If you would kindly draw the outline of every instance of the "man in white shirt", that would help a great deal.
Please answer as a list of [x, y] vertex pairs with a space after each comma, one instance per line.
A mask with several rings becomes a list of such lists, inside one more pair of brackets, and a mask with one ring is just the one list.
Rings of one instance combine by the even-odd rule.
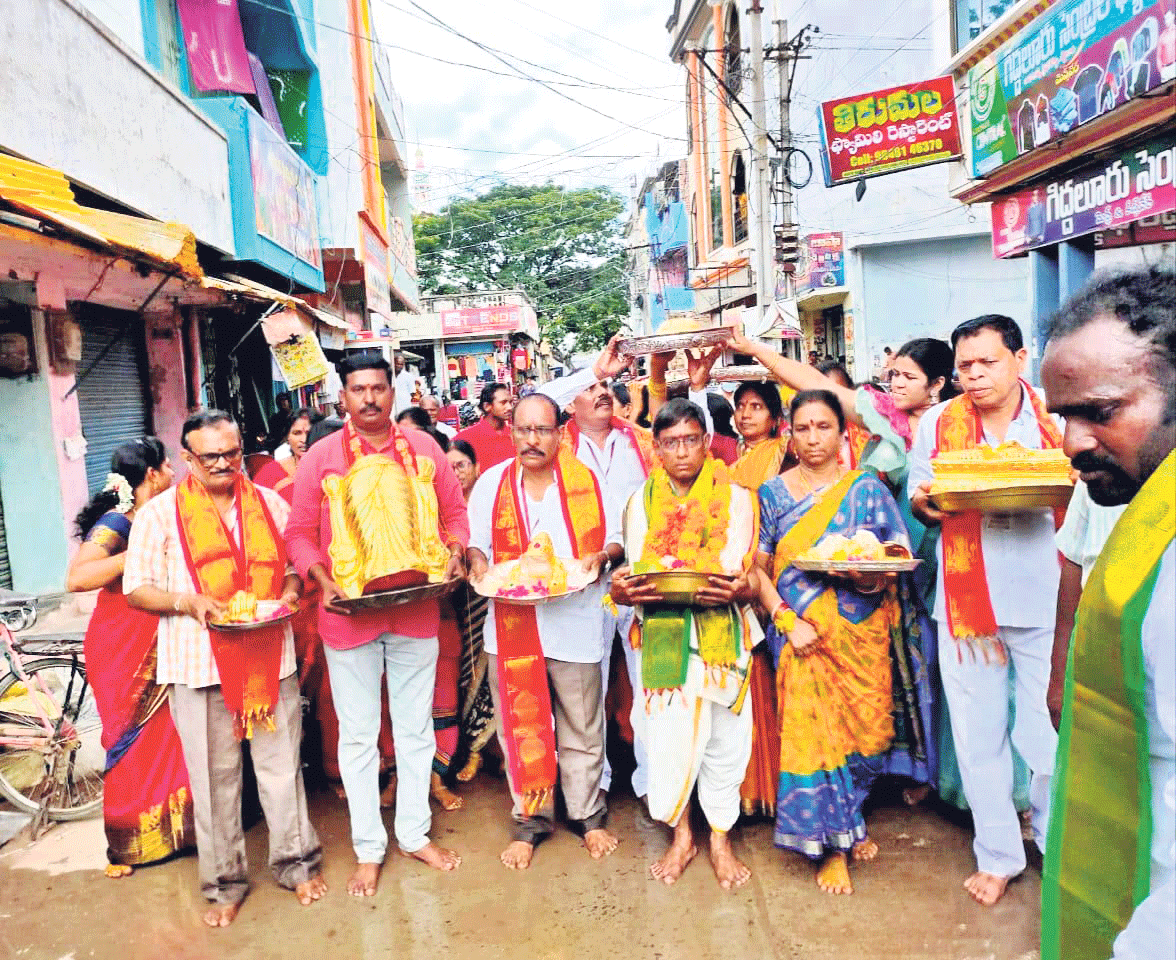
[[451, 440], [456, 436], [457, 432], [454, 428], [439, 420], [440, 403], [436, 397], [430, 394], [426, 394], [421, 397], [419, 406], [427, 413], [432, 423], [433, 429]]
[[546, 535], [555, 557], [567, 564], [580, 564], [596, 581], [584, 590], [529, 606], [490, 600], [483, 636], [492, 678], [491, 688], [513, 801], [514, 837], [500, 859], [511, 870], [529, 867], [535, 847], [554, 830], [555, 779], [558, 774], [569, 820], [582, 832], [585, 846], [595, 859], [610, 854], [618, 842], [605, 828], [606, 802], [599, 788], [604, 759], [605, 731], [600, 664], [605, 654], [602, 623], [604, 583], [598, 578], [604, 567], [621, 559], [620, 505], [604, 491], [598, 477], [561, 446], [558, 406], [547, 396], [535, 394], [522, 399], [514, 411], [512, 430], [517, 457], [489, 468], [478, 480], [469, 499], [471, 534], [468, 556], [471, 581], [481, 580], [490, 564], [519, 558], [540, 535]]
[[[224, 617], [231, 594], [244, 583], [261, 599], [277, 599], [295, 609], [302, 583], [287, 562], [281, 536], [289, 510], [281, 495], [252, 483], [241, 472], [243, 454], [241, 432], [227, 413], [203, 410], [187, 418], [180, 437], [189, 477], [142, 508], [132, 525], [122, 586], [131, 606], [160, 615], [156, 680], [171, 686], [170, 705], [192, 787], [201, 888], [211, 905], [202, 918], [210, 928], [231, 925], [249, 888], [240, 804], [242, 776], [241, 736], [249, 737], [260, 799], [269, 831], [269, 863], [278, 884], [293, 890], [303, 906], [321, 898], [327, 889], [320, 872], [321, 846], [309, 819], [300, 762], [301, 703], [290, 624], [249, 633], [247, 639], [219, 632], [216, 644], [210, 636], [209, 621]], [[254, 652], [246, 656], [241, 650], [247, 643]], [[261, 583], [269, 587], [269, 596], [261, 595]]]
[[[991, 906], [1001, 898], [1010, 879], [1025, 870], [1026, 860], [1019, 819], [1013, 801], [1013, 742], [1031, 770], [1030, 800], [1035, 841], [1043, 849], [1048, 818], [1049, 786], [1058, 739], [1045, 707], [1059, 579], [1053, 512], [1045, 510], [1016, 514], [945, 514], [929, 498], [933, 458], [943, 450], [1016, 442], [1029, 449], [1061, 445], [1060, 432], [1041, 401], [1021, 379], [1027, 355], [1019, 328], [1009, 317], [986, 315], [961, 323], [952, 334], [956, 365], [965, 394], [932, 408], [920, 420], [912, 450], [908, 489], [914, 514], [927, 525], [944, 525], [939, 543], [935, 610], [939, 639], [939, 661], [965, 795], [974, 817], [977, 869], [964, 883], [976, 902]], [[1010, 660], [1015, 674], [1016, 718], [1010, 741], [1008, 715]]]
[[419, 376], [406, 368], [404, 357], [397, 351], [394, 355], [396, 406], [396, 412], [401, 412], [414, 405], [413, 394], [418, 391]]
[[1041, 370], [1051, 410], [1066, 418], [1064, 449], [1088, 488], [1091, 501], [1104, 507], [1126, 504], [1084, 586], [1066, 675], [1055, 799], [1043, 880], [1042, 960], [1082, 958], [1125, 960], [1171, 960], [1176, 954], [1176, 648], [1176, 277], [1170, 266], [1098, 277], [1052, 318]]

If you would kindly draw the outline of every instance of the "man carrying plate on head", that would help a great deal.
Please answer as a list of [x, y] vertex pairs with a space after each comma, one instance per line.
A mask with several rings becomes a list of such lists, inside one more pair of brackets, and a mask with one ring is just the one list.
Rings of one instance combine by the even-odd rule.
[[[709, 455], [704, 411], [686, 399], [674, 399], [661, 408], [652, 426], [661, 464], [625, 507], [625, 547], [632, 566], [615, 571], [611, 595], [615, 603], [637, 606], [640, 623], [631, 636], [639, 651], [632, 717], [635, 732], [642, 729], [649, 756], [648, 804], [651, 815], [674, 829], [673, 843], [665, 855], [651, 866], [652, 877], [674, 884], [697, 852], [690, 824], [690, 796], [697, 783], [699, 800], [711, 828], [710, 855], [719, 883], [725, 889], [741, 886], [750, 878], [750, 870], [735, 857], [728, 834], [740, 813], [740, 790], [751, 753], [752, 711], [745, 692], [751, 649], [764, 637], [748, 605], [759, 582], [753, 566], [758, 540], [758, 503], [753, 493], [732, 483], [724, 464]], [[710, 574], [707, 584], [696, 591], [691, 606], [659, 605], [660, 591], [646, 575], [675, 569]]]
[[419, 430], [401, 431], [391, 420], [395, 385], [386, 359], [352, 354], [337, 365], [342, 384], [341, 401], [350, 416], [343, 429], [314, 445], [299, 463], [286, 539], [291, 559], [303, 577], [317, 581], [322, 591], [319, 625], [339, 728], [339, 764], [348, 804], [357, 867], [347, 885], [352, 896], [374, 896], [388, 839], [380, 814], [378, 737], [381, 723], [381, 677], [386, 675], [398, 772], [395, 831], [400, 851], [444, 872], [457, 868], [461, 858], [430, 841], [429, 784], [435, 744], [432, 710], [438, 650], [439, 611], [436, 599], [422, 599], [382, 608], [354, 610], [347, 605], [363, 595], [457, 578], [464, 574], [463, 556], [469, 529], [462, 489], [444, 453], [432, 438]]
[[603, 584], [597, 580], [604, 567], [621, 560], [620, 505], [606, 494], [600, 478], [563, 446], [559, 406], [544, 394], [523, 397], [515, 409], [512, 430], [517, 456], [490, 468], [478, 480], [469, 499], [471, 532], [468, 556], [471, 582], [481, 583], [490, 565], [527, 556], [514, 590], [541, 594], [563, 578], [596, 581], [583, 590], [532, 605], [490, 600], [484, 632], [495, 710], [501, 720], [500, 735], [513, 801], [514, 835], [500, 859], [509, 869], [527, 869], [536, 846], [553, 832], [557, 772], [569, 820], [581, 831], [587, 851], [596, 860], [612, 852], [618, 841], [605, 829], [606, 801], [599, 787], [604, 760], [605, 730], [600, 663], [606, 652], [603, 637]]

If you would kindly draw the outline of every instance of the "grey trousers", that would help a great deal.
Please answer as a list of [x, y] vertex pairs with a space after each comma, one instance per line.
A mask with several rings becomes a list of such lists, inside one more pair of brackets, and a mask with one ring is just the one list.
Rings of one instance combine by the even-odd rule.
[[[552, 704], [560, 781], [568, 817], [582, 833], [603, 827], [607, 813], [604, 793], [600, 789], [605, 753], [604, 705], [600, 663], [573, 663], [546, 658], [545, 662]], [[526, 816], [514, 784], [510, 783], [513, 805], [514, 828], [511, 839], [536, 844], [554, 831], [555, 807], [554, 797], [534, 816]], [[496, 715], [503, 716], [498, 677], [498, 657], [492, 653], [489, 657], [489, 682]], [[503, 729], [499, 723], [499, 740], [505, 757], [507, 752]]]
[[[171, 711], [182, 746], [193, 797], [200, 883], [204, 897], [215, 904], [241, 903], [249, 889], [245, 841], [241, 818], [242, 776], [242, 748], [234, 733], [233, 719], [224, 702], [220, 687], [194, 688], [174, 684], [170, 693]], [[278, 701], [274, 711], [274, 731], [256, 723], [250, 747], [260, 800], [269, 832], [269, 865], [278, 884], [291, 890], [320, 872], [321, 845], [309, 818], [300, 762], [301, 702], [296, 673], [281, 681]]]

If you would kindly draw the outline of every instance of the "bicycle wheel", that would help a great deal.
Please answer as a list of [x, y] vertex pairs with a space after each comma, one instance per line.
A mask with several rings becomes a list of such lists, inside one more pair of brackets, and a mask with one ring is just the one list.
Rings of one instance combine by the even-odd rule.
[[[101, 724], [93, 693], [87, 681], [84, 664], [76, 658], [44, 658], [22, 664], [30, 679], [27, 685], [11, 673], [0, 679], [0, 792], [19, 810], [35, 814], [44, 806], [49, 819], [66, 821], [86, 818], [101, 809], [105, 752], [101, 744]], [[42, 711], [56, 731], [51, 737], [45, 733], [41, 720]], [[49, 695], [45, 696], [38, 681], [42, 681]]]

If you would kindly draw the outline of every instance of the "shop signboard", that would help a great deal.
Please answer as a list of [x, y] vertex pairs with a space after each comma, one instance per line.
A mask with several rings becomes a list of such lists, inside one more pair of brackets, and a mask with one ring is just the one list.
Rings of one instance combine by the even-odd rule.
[[975, 177], [985, 177], [1004, 164], [1176, 78], [1176, 25], [1172, 21], [1174, 0], [1061, 0], [968, 71], [972, 137], [972, 166]]
[[506, 334], [523, 331], [537, 340], [537, 320], [533, 310], [527, 306], [515, 304], [493, 306], [471, 307], [441, 311], [442, 336], [454, 336], [497, 334]]
[[1161, 243], [1176, 243], [1176, 209], [1165, 213], [1145, 217], [1125, 227], [1098, 233], [1095, 237], [1095, 246], [1099, 249], [1107, 249]]
[[952, 77], [937, 77], [932, 79], [862, 95], [822, 103], [818, 113], [822, 143], [821, 149], [826, 187], [954, 159], [962, 154]]
[[1170, 139], [1158, 139], [1140, 147], [1129, 150], [1113, 161], [1088, 168], [1064, 180], [1057, 180], [1021, 190], [992, 202], [992, 230], [995, 257], [1002, 258], [1017, 255], [1032, 249], [1096, 232], [1120, 229], [1145, 217], [1156, 217], [1176, 210], [1176, 148]]
[[330, 370], [330, 365], [311, 326], [294, 309], [286, 309], [270, 315], [262, 321], [262, 331], [284, 380], [291, 390], [324, 380]]
[[250, 165], [255, 207], [256, 232], [317, 269], [322, 267], [315, 200], [314, 174], [285, 141], [260, 115], [251, 110], [247, 112]]
[[841, 232], [812, 233], [802, 240], [802, 249], [801, 271], [797, 277], [797, 291], [801, 292], [845, 285], [844, 261], [844, 238]]
[[358, 217], [361, 246], [360, 254], [363, 263], [365, 294], [367, 309], [378, 313], [383, 317], [388, 317], [392, 313], [388, 265], [388, 247], [373, 228], [366, 221], [362, 214]]

